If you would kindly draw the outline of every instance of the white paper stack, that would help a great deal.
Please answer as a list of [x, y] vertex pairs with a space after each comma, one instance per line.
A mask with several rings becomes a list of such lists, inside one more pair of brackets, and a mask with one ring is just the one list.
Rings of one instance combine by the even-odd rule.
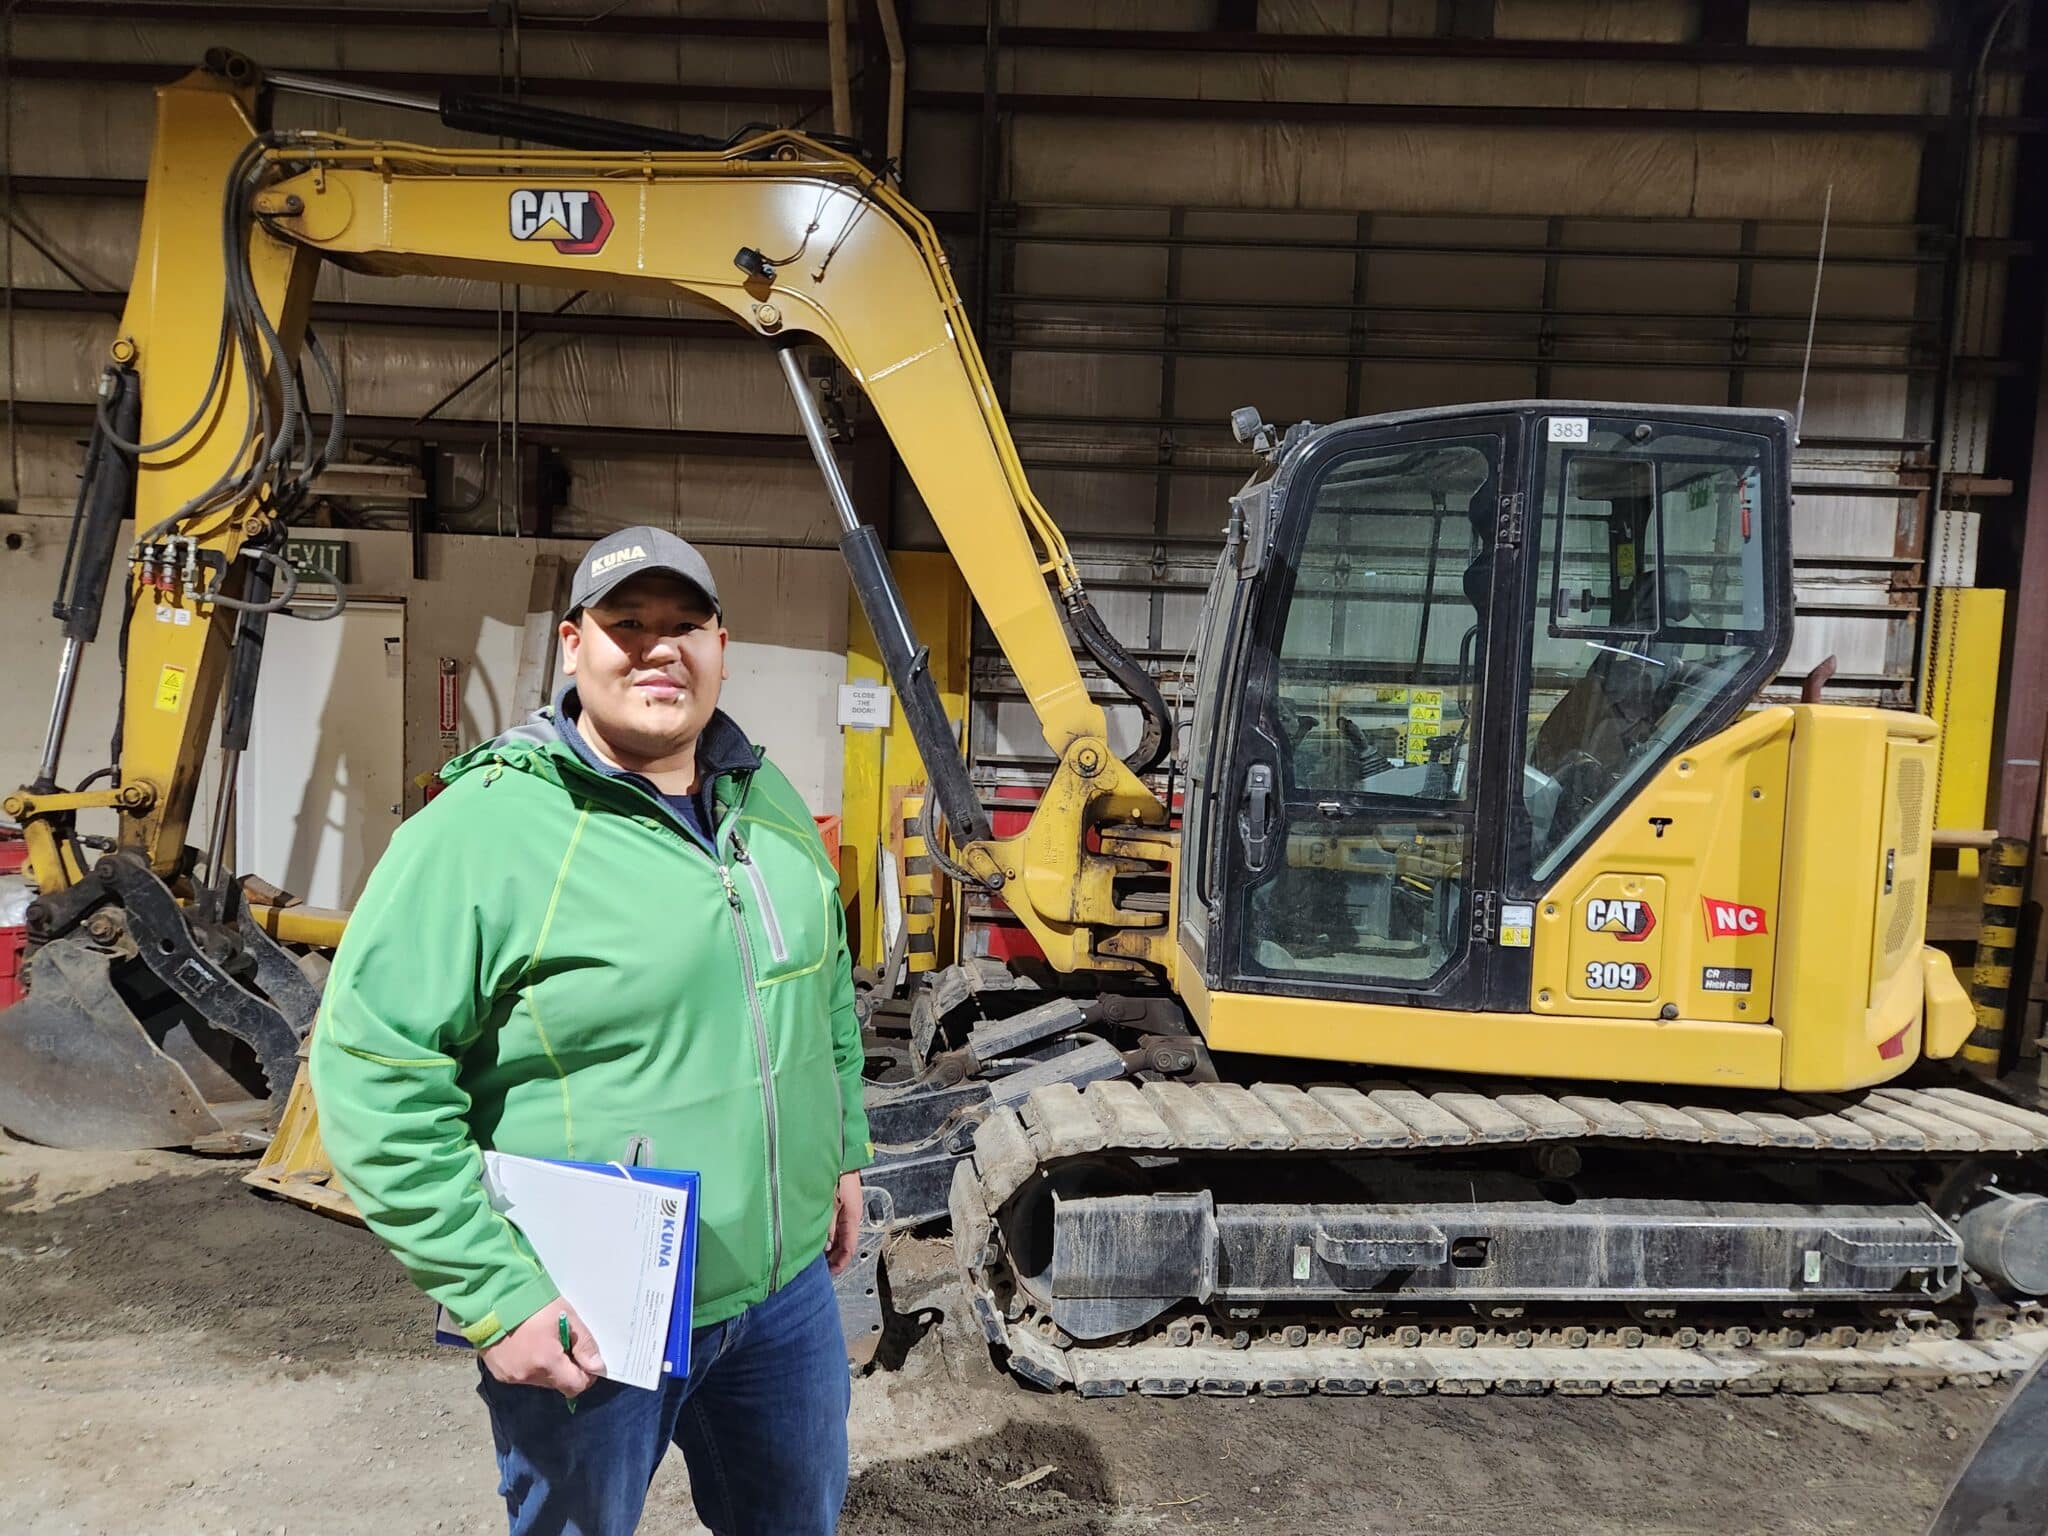
[[687, 1191], [540, 1159], [486, 1151], [483, 1182], [490, 1204], [524, 1234], [547, 1272], [595, 1339], [608, 1379], [649, 1389], [659, 1386], [677, 1291], [679, 1237], [687, 1217]]

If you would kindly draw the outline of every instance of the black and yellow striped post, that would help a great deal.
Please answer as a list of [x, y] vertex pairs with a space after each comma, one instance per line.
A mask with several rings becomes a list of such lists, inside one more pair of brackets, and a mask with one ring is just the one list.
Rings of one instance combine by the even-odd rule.
[[1977, 1022], [1961, 1053], [1965, 1061], [1985, 1076], [1997, 1074], [2003, 1051], [2029, 844], [2021, 838], [2000, 837], [1982, 854], [1980, 927], [1970, 987]]
[[903, 850], [901, 892], [903, 907], [902, 918], [907, 939], [906, 968], [913, 977], [937, 970], [938, 902], [938, 875], [920, 827], [925, 786], [915, 786], [903, 797], [900, 830]]

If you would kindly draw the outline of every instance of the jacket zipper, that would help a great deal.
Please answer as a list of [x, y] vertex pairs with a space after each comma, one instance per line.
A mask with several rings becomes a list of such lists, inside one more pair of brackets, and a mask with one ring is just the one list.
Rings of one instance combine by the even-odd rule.
[[735, 827], [733, 838], [735, 860], [746, 872], [759, 905], [772, 959], [778, 965], [787, 963], [790, 953], [765, 880], [751, 856], [743, 837]]
[[[760, 1004], [752, 945], [745, 925], [744, 908], [729, 867], [718, 851], [725, 832], [731, 832], [736, 857], [747, 869], [762, 903], [764, 928], [769, 931], [772, 945], [779, 945], [780, 933], [760, 875], [752, 867], [737, 829], [752, 783], [751, 774], [741, 780], [740, 792], [722, 827], [714, 827], [708, 845], [685, 833], [667, 807], [656, 805], [664, 813], [665, 825], [688, 846], [700, 847], [714, 860], [726, 896], [740, 959], [756, 1046], [764, 1114], [771, 1223], [770, 1293], [778, 1289], [783, 1244], [779, 1159], [779, 1131], [767, 1030]], [[634, 787], [633, 792], [645, 800], [652, 799]]]
[[782, 1245], [782, 1225], [780, 1203], [778, 1127], [768, 1039], [756, 989], [756, 977], [751, 942], [745, 929], [743, 904], [728, 867], [722, 862], [718, 868], [726, 893], [740, 955], [755, 1039], [764, 1110], [771, 1221], [771, 1264], [769, 1287], [771, 1293], [778, 1288]]
[[[779, 1287], [783, 1243], [779, 1159], [779, 1130], [768, 1036], [758, 994], [758, 982], [751, 941], [745, 925], [744, 908], [727, 863], [721, 858], [717, 864], [727, 900], [740, 958], [757, 1052], [757, 1062], [763, 1103], [771, 1222], [771, 1262], [768, 1288], [771, 1294]], [[738, 858], [746, 864], [743, 842], [737, 829], [751, 785], [751, 777], [743, 781], [740, 794], [726, 822]], [[716, 827], [713, 831], [714, 847], [724, 840]]]

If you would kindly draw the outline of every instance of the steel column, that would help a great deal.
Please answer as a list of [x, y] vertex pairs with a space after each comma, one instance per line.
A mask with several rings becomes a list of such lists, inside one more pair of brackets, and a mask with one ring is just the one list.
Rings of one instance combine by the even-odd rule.
[[2035, 816], [2043, 779], [2040, 753], [2048, 728], [2048, 308], [2044, 308], [2040, 361], [2035, 377], [2036, 388], [2032, 455], [2021, 530], [2002, 735], [2002, 756], [1995, 813], [1997, 830], [2007, 835], [2030, 838], [2036, 833]]

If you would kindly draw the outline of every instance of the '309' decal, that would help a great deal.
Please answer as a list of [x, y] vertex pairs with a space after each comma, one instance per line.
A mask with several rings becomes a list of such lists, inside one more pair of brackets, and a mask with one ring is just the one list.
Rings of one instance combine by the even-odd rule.
[[1638, 962], [1592, 961], [1586, 965], [1586, 986], [1590, 991], [1615, 990], [1634, 992], [1646, 990], [1652, 981], [1649, 967]]

